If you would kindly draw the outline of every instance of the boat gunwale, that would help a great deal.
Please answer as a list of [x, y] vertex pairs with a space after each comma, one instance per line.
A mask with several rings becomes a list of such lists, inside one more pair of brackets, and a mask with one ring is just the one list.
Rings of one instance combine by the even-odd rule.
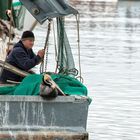
[[88, 99], [85, 95], [85, 97], [81, 96], [58, 96], [54, 98], [44, 98], [40, 96], [33, 96], [29, 95], [25, 96], [17, 95], [0, 95], [0, 102], [8, 102], [6, 101], [11, 102], [42, 102], [40, 103], [49, 102], [59, 102], [68, 103], [69, 101], [69, 103], [73, 102], [71, 103], [78, 102], [76, 103], [80, 102], [78, 103], [84, 102], [82, 103], [87, 102], [88, 104]]

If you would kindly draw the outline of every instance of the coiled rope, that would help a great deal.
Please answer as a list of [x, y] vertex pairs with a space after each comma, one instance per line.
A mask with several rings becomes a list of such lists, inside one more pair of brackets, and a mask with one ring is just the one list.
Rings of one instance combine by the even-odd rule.
[[79, 76], [75, 78], [79, 78], [81, 80], [79, 81], [83, 83], [84, 81], [82, 76], [81, 63], [81, 58], [80, 45], [80, 34], [79, 27], [80, 29], [79, 24], [80, 20], [80, 16], [78, 13], [76, 16], [77, 30], [77, 36], [78, 40], [77, 38], [78, 52], [78, 57], [79, 71]]

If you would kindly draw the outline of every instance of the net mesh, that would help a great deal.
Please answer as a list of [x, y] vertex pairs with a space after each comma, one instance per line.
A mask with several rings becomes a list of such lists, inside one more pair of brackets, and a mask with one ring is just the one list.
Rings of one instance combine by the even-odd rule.
[[72, 52], [68, 39], [65, 29], [65, 21], [63, 17], [59, 18], [61, 17], [57, 18], [57, 29], [58, 45], [58, 56], [57, 63], [59, 71], [59, 73], [60, 73], [72, 76], [76, 76], [78, 73], [77, 69], [75, 67], [74, 59], [72, 53]]

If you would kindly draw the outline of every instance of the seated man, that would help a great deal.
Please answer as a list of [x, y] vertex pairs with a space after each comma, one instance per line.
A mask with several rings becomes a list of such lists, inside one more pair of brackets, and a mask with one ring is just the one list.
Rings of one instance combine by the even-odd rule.
[[[32, 49], [32, 48], [34, 44], [34, 38], [35, 40], [34, 34], [30, 31], [27, 31], [23, 32], [21, 39], [19, 42], [15, 44], [12, 50], [8, 55], [6, 61], [7, 62], [12, 65], [18, 68], [27, 72], [32, 68], [41, 62], [41, 60], [43, 57], [45, 52], [43, 51], [45, 50], [39, 50], [37, 54], [38, 55], [35, 55]], [[21, 77], [9, 71], [4, 69], [1, 75], [0, 79], [1, 83], [6, 83], [8, 79], [9, 80], [10, 80], [18, 82], [22, 81], [23, 77]]]

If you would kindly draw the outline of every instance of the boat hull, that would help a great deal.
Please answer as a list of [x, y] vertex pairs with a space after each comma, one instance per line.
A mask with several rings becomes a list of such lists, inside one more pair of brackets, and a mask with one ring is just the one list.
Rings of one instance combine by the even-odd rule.
[[38, 137], [38, 140], [42, 140], [50, 138], [63, 140], [67, 139], [68, 140], [81, 140], [87, 140], [88, 138], [88, 133], [86, 132], [86, 128], [88, 109], [88, 102], [87, 98], [72, 96], [59, 96], [55, 98], [51, 99], [45, 99], [39, 96], [0, 96], [0, 138], [9, 137], [11, 138], [14, 137], [18, 140], [20, 137], [20, 140], [24, 138], [30, 139], [32, 137], [33, 140], [36, 140]]

